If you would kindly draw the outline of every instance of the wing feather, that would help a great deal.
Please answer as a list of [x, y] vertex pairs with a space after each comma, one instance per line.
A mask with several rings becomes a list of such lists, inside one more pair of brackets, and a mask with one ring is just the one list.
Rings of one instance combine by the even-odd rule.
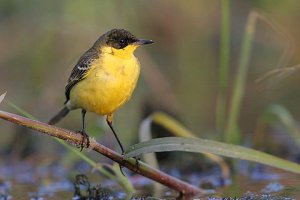
[[77, 63], [74, 67], [68, 80], [68, 82], [65, 88], [66, 101], [65, 103], [69, 101], [70, 97], [70, 93], [72, 88], [79, 82], [85, 78], [85, 76], [92, 67], [92, 62], [98, 58], [99, 58], [99, 53], [96, 49], [92, 48], [91, 48], [81, 56], [81, 57]]

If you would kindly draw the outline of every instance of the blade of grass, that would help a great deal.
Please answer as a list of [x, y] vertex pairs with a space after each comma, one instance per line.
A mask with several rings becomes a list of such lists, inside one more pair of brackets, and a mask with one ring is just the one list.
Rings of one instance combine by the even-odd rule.
[[[164, 113], [160, 112], [155, 112], [150, 116], [143, 121], [141, 125], [140, 134], [140, 138], [142, 134], [143, 138], [140, 140], [142, 141], [146, 141], [152, 139], [151, 134], [151, 122], [158, 124], [162, 126], [168, 130], [173, 134], [176, 136], [182, 137], [193, 138], [197, 138], [194, 134], [184, 127], [177, 121], [171, 117]], [[222, 157], [209, 153], [203, 153], [206, 157], [213, 161], [217, 163], [221, 169], [223, 177], [225, 178], [229, 177], [230, 173], [230, 171], [228, 166]], [[152, 164], [153, 163], [158, 166], [158, 163], [154, 154], [147, 154], [143, 156], [145, 157], [147, 161], [148, 162]]]
[[219, 89], [217, 101], [216, 112], [216, 121], [217, 129], [219, 136], [220, 140], [223, 136], [224, 137], [226, 113], [226, 100], [228, 84], [229, 65], [230, 55], [230, 1], [228, 0], [221, 0], [221, 31], [220, 52], [219, 75]]
[[[282, 124], [287, 130], [287, 132], [290, 136], [295, 142], [298, 146], [299, 148], [300, 146], [300, 132], [298, 127], [291, 113], [284, 107], [280, 105], [276, 104], [274, 104], [269, 107], [264, 115], [268, 118], [267, 116], [271, 115], [275, 115], [276, 117]], [[272, 124], [275, 123], [277, 124], [277, 119], [276, 122], [273, 120], [269, 122], [267, 122]]]
[[[140, 125], [139, 130], [139, 142], [147, 141], [152, 139], [151, 130], [151, 124], [152, 120], [149, 118], [145, 118]], [[145, 163], [151, 164], [154, 168], [159, 169], [160, 169], [159, 164], [157, 158], [154, 153], [150, 153], [152, 154], [143, 155], [143, 159]], [[162, 185], [157, 182], [154, 182], [153, 185], [154, 192], [154, 196], [162, 196], [163, 190], [163, 189]]]
[[2, 102], [5, 97], [7, 92], [3, 93], [0, 97], [0, 104]]
[[232, 97], [230, 104], [229, 117], [227, 124], [225, 139], [226, 142], [237, 144], [241, 141], [240, 131], [238, 125], [238, 121], [240, 112], [241, 102], [244, 95], [245, 89], [246, 77], [248, 70], [249, 60], [251, 52], [252, 46], [252, 41], [254, 36], [256, 25], [257, 17], [257, 13], [252, 10], [250, 14], [249, 14], [246, 26], [242, 44], [241, 54], [238, 66], [236, 78], [234, 84], [233, 92]]
[[[140, 125], [139, 132], [139, 142], [142, 142], [147, 141], [152, 139], [151, 132], [151, 127], [152, 119], [148, 117], [149, 118], [144, 119]], [[146, 163], [151, 163], [151, 165], [155, 168], [159, 169], [159, 165], [155, 155], [153, 154], [146, 154], [148, 155], [143, 155], [143, 158]], [[155, 186], [159, 188], [157, 185]]]
[[211, 153], [223, 156], [240, 159], [256, 162], [288, 171], [300, 174], [300, 165], [277, 157], [271, 155], [266, 153], [236, 145], [223, 143], [214, 141], [196, 138], [170, 137], [166, 137], [164, 138], [159, 138], [144, 142], [136, 144], [127, 150], [125, 156], [128, 157], [137, 156], [141, 154], [151, 153], [155, 152], [178, 151], [190, 152], [201, 153]]
[[28, 118], [36, 120], [38, 119], [36, 118], [32, 115], [27, 112], [19, 107], [13, 103], [9, 101], [7, 102], [10, 107], [11, 107], [15, 110], [22, 115], [27, 117]]
[[254, 81], [259, 84], [270, 79], [274, 81], [274, 80], [278, 81], [278, 78], [281, 78], [283, 76], [287, 76], [294, 75], [296, 71], [300, 69], [300, 65], [298, 63], [297, 65], [289, 67], [283, 68], [278, 68], [271, 70], [267, 72], [257, 79]]
[[[134, 188], [129, 179], [121, 177], [119, 172], [114, 170], [117, 168], [112, 168], [114, 171], [114, 174], [109, 173], [108, 171], [101, 167], [102, 166], [96, 163], [81, 152], [79, 150], [75, 149], [68, 144], [62, 140], [57, 138], [54, 138], [57, 142], [64, 146], [67, 150], [73, 153], [79, 157], [90, 165], [94, 168], [97, 169], [100, 173], [109, 178], [116, 181], [125, 191], [129, 193], [133, 193], [134, 192]], [[37, 120], [37, 118], [36, 118], [27, 112], [11, 102], [8, 102], [8, 105], [15, 109], [17, 111], [24, 116], [34, 120]]]
[[234, 84], [232, 99], [230, 103], [229, 118], [226, 129], [225, 136], [225, 141], [232, 143], [239, 143], [240, 139], [241, 139], [240, 132], [238, 125], [238, 121], [240, 112], [241, 102], [244, 94], [246, 79], [246, 75], [248, 70], [249, 60], [252, 48], [252, 41], [254, 37], [257, 21], [260, 20], [265, 23], [281, 36], [285, 41], [286, 46], [279, 60], [277, 67], [281, 67], [281, 69], [277, 69], [271, 71], [267, 73], [260, 78], [255, 81], [260, 82], [266, 79], [275, 74], [278, 78], [278, 75], [287, 74], [282, 72], [290, 72], [293, 70], [298, 69], [298, 65], [287, 69], [282, 69], [287, 64], [291, 57], [292, 53], [294, 49], [294, 44], [291, 39], [288, 33], [279, 25], [275, 23], [262, 12], [257, 10], [253, 10], [249, 14], [244, 35], [242, 45], [241, 53], [239, 61], [237, 75]]
[[287, 31], [278, 24], [273, 21], [264, 13], [260, 11], [256, 11], [258, 12], [258, 16], [261, 21], [266, 23], [268, 25], [277, 33], [281, 36], [282, 40], [284, 40], [285, 47], [277, 65], [276, 64], [275, 68], [270, 71], [268, 71], [264, 74], [255, 80], [255, 82], [261, 84], [267, 80], [269, 80], [273, 87], [274, 83], [277, 83], [278, 81], [275, 82], [276, 78], [278, 78], [286, 74], [289, 75], [291, 71], [298, 70], [299, 68], [299, 64], [295, 66], [290, 67], [286, 67], [286, 66], [290, 60], [294, 52], [295, 46], [295, 42], [293, 42], [293, 39]]

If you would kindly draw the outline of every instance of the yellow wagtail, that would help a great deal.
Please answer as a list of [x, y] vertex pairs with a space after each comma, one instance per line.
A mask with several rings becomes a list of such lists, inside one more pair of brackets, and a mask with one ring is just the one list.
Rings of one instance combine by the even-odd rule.
[[82, 128], [80, 132], [83, 136], [81, 147], [82, 150], [86, 139], [86, 147], [89, 147], [89, 138], [85, 131], [85, 117], [86, 111], [94, 112], [100, 115], [106, 115], [106, 120], [116, 139], [123, 153], [124, 153], [124, 149], [112, 125], [113, 119], [113, 113], [121, 106], [130, 99], [132, 93], [136, 86], [140, 71], [140, 65], [138, 60], [134, 55], [134, 51], [141, 45], [154, 43], [152, 40], [139, 39], [129, 32], [123, 29], [112, 29], [100, 37], [89, 50], [82, 55], [72, 71], [65, 88], [65, 94], [66, 98], [65, 105], [49, 122], [49, 124], [55, 124], [68, 114], [70, 110], [81, 108], [82, 110]]

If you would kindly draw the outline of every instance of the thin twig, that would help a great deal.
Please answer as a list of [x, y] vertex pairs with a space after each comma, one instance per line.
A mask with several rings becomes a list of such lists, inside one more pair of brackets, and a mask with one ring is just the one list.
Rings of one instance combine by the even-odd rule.
[[[132, 158], [125, 158], [121, 155], [114, 151], [98, 143], [94, 139], [90, 139], [90, 148], [95, 151], [107, 157], [134, 172], [144, 176], [148, 178], [158, 182], [185, 195], [190, 194], [204, 194], [208, 192], [180, 180], [164, 173], [152, 167], [147, 164], [140, 161], [138, 165], [136, 163], [136, 159]], [[80, 145], [82, 140], [81, 134], [68, 130], [53, 126], [34, 120], [29, 119], [18, 115], [3, 111], [0, 111], [0, 118], [11, 122], [46, 134], [53, 137], [59, 138], [68, 142], [75, 145]]]

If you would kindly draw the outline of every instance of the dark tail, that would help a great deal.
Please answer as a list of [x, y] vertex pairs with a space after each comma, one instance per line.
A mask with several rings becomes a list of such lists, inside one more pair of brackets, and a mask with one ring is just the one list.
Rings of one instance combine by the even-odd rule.
[[49, 122], [47, 123], [51, 125], [52, 125], [57, 123], [68, 114], [70, 110], [66, 107], [64, 107], [52, 118], [51, 118]]

